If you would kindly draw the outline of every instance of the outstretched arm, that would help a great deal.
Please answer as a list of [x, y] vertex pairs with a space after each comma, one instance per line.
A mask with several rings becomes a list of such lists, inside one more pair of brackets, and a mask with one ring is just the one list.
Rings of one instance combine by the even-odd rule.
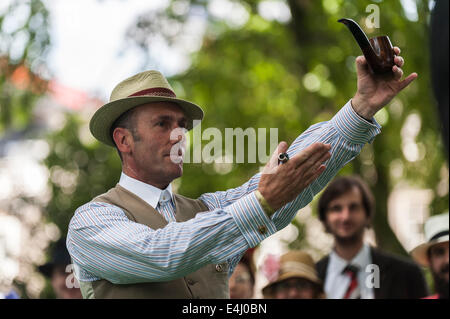
[[[365, 143], [370, 143], [379, 132], [381, 128], [375, 120], [373, 116], [416, 78], [417, 74], [413, 73], [403, 80], [401, 80], [403, 73], [401, 68], [404, 64], [404, 59], [398, 55], [394, 60], [393, 76], [388, 79], [371, 74], [364, 57], [360, 56], [356, 60], [358, 80], [357, 85], [357, 91], [354, 97], [335, 115], [331, 121], [319, 123], [312, 126], [298, 137], [290, 146], [287, 152], [291, 158], [314, 143], [319, 142], [331, 145], [331, 158], [325, 163], [326, 167], [325, 171], [317, 178], [307, 188], [293, 196], [294, 188], [287, 190], [277, 185], [276, 180], [288, 179], [291, 172], [284, 167], [274, 179], [269, 177], [261, 178], [261, 173], [254, 175], [248, 182], [237, 188], [219, 192], [205, 194], [200, 197], [210, 208], [227, 206], [236, 200], [258, 189], [272, 206], [272, 211], [277, 210], [271, 217], [278, 230], [287, 226], [298, 211], [312, 200], [314, 195], [321, 191], [343, 166], [358, 155]], [[280, 203], [285, 196], [293, 198], [291, 202], [280, 208]], [[400, 55], [400, 48], [394, 47], [395, 53]], [[239, 256], [233, 259], [233, 264], [239, 260]], [[286, 145], [282, 144], [283, 151]]]

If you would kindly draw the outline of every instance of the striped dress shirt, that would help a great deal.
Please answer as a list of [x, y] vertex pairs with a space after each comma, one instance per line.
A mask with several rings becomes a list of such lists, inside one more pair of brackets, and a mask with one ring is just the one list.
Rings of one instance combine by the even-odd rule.
[[[93, 281], [104, 279], [116, 284], [124, 284], [173, 280], [193, 272], [207, 264], [228, 262], [230, 275], [244, 252], [249, 248], [257, 245], [263, 240], [288, 225], [299, 210], [311, 202], [315, 194], [322, 190], [343, 166], [354, 158], [361, 150], [365, 143], [371, 142], [380, 131], [381, 127], [374, 119], [370, 122], [357, 115], [349, 101], [331, 120], [313, 125], [298, 137], [290, 146], [287, 153], [291, 157], [315, 142], [331, 144], [331, 158], [326, 162], [327, 169], [291, 202], [279, 209], [269, 218], [261, 206], [254, 192], [257, 188], [261, 173], [254, 175], [248, 182], [234, 189], [203, 194], [199, 197], [208, 207], [210, 211], [198, 213], [195, 218], [184, 222], [175, 222], [175, 208], [170, 189], [156, 191], [156, 197], [150, 195], [140, 187], [134, 188], [127, 182], [125, 187], [150, 204], [168, 220], [168, 225], [161, 229], [154, 230], [147, 226], [129, 220], [120, 208], [107, 203], [91, 202], [79, 207], [70, 221], [67, 239], [67, 247], [73, 261], [76, 277], [81, 281]], [[164, 193], [169, 195], [169, 200], [155, 201]], [[122, 174], [121, 182], [125, 181]]]

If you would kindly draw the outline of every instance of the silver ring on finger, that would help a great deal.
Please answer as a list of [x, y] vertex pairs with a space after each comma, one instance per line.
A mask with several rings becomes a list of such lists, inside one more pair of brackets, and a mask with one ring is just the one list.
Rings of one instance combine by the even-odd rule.
[[283, 164], [287, 162], [288, 162], [289, 158], [288, 154], [286, 153], [279, 153], [278, 158], [278, 164]]

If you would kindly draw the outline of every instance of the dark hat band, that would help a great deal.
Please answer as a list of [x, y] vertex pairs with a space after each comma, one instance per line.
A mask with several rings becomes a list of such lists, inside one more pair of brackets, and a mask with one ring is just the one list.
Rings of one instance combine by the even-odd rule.
[[166, 88], [158, 87], [154, 87], [156, 88], [152, 88], [139, 91], [128, 96], [128, 97], [143, 96], [159, 96], [176, 98], [176, 94], [171, 90]]
[[435, 240], [446, 235], [449, 235], [449, 230], [445, 230], [445, 231], [440, 232], [434, 235], [430, 240], [431, 241]]

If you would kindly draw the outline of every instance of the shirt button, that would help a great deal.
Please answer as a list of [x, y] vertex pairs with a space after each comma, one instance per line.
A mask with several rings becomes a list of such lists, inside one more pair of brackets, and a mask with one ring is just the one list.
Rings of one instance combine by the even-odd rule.
[[195, 281], [191, 279], [188, 279], [187, 282], [189, 285], [194, 285], [195, 283]]
[[258, 228], [258, 232], [262, 235], [266, 234], [267, 232], [267, 228], [264, 226], [259, 226]]
[[215, 267], [217, 272], [222, 272], [223, 270], [223, 266], [221, 264], [217, 264]]

